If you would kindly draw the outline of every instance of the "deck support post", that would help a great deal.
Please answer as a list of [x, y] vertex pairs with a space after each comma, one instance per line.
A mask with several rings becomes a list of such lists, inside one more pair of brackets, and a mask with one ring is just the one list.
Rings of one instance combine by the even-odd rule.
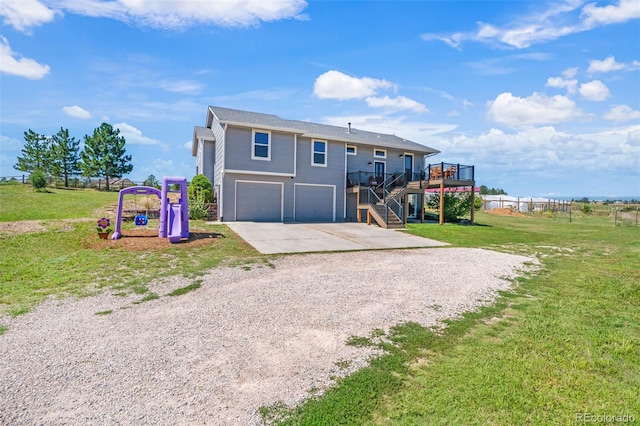
[[405, 226], [407, 222], [408, 210], [408, 195], [405, 191], [405, 193], [403, 197], [403, 207], [404, 205], [403, 212], [403, 216], [402, 221], [403, 219], [403, 223]]
[[475, 225], [475, 181], [471, 189], [471, 200], [470, 217], [470, 221], [471, 225]]
[[422, 191], [422, 193], [420, 196], [420, 204], [421, 219], [421, 223], [424, 223], [424, 214], [425, 208], [424, 206], [425, 202], [424, 197], [425, 199], [424, 191]]
[[439, 224], [442, 225], [444, 224], [444, 207], [445, 203], [444, 202], [444, 179], [441, 179], [440, 188], [439, 219]]

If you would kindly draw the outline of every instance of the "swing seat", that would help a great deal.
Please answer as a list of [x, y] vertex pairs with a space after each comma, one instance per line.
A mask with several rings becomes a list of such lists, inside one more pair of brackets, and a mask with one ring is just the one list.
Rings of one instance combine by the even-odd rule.
[[148, 216], [143, 214], [140, 214], [135, 217], [135, 225], [138, 226], [146, 226], [148, 223]]

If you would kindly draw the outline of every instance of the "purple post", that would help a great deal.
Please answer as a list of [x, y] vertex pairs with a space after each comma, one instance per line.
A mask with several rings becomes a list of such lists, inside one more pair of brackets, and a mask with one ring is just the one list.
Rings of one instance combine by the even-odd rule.
[[[178, 242], [181, 238], [189, 238], [188, 207], [187, 182], [185, 177], [164, 177], [162, 182], [161, 201], [159, 231], [159, 237], [164, 238], [168, 238], [172, 242]], [[180, 186], [180, 199], [178, 203], [170, 203], [168, 194], [172, 192], [179, 192], [170, 190], [170, 186], [176, 184]]]

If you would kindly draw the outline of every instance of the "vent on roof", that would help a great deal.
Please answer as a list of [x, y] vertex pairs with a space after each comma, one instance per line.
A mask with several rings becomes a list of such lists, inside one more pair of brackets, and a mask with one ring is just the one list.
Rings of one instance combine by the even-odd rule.
[[351, 122], [348, 122], [348, 133], [351, 133]]

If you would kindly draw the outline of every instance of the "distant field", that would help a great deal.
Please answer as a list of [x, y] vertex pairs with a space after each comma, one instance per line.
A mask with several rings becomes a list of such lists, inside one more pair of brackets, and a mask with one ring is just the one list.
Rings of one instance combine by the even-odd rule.
[[27, 220], [71, 219], [93, 217], [95, 210], [113, 203], [117, 203], [118, 197], [118, 192], [102, 192], [91, 189], [50, 189], [46, 192], [34, 192], [29, 185], [18, 184], [20, 185], [0, 184], [0, 222]]

